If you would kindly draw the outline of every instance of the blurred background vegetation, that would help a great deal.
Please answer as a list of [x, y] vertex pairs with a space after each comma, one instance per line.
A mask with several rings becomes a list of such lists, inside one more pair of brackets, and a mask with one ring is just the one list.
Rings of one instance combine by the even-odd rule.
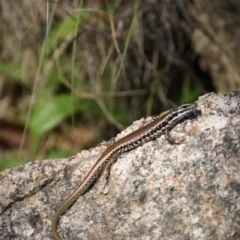
[[150, 115], [154, 115], [185, 102], [192, 102], [205, 93], [213, 91], [218, 92], [227, 92], [240, 89], [239, 66], [240, 5], [239, 1], [205, 0], [187, 1], [175, 0], [118, 0], [114, 1], [102, 0], [74, 1], [21, 0], [15, 1], [0, 1], [0, 8], [0, 171], [10, 166], [16, 166], [32, 160], [66, 157], [76, 154], [82, 150], [92, 147], [103, 140], [108, 140], [136, 120]]

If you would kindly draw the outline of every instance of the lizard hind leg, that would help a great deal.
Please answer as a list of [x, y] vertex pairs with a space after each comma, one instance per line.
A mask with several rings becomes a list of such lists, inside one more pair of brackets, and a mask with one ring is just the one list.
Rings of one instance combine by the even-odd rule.
[[117, 159], [116, 157], [109, 160], [109, 161], [105, 167], [105, 169], [102, 173], [101, 180], [102, 178], [101, 183], [102, 181], [101, 191], [103, 194], [107, 194], [108, 192], [108, 186], [109, 178], [111, 173], [111, 169], [114, 163], [115, 163]]

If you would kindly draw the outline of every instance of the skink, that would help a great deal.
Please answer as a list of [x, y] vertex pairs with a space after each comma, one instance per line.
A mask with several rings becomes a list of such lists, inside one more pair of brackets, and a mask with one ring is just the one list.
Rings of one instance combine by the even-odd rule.
[[57, 232], [57, 226], [60, 216], [82, 195], [87, 192], [91, 186], [95, 183], [105, 168], [109, 170], [111, 166], [117, 159], [122, 153], [127, 152], [138, 147], [145, 143], [164, 135], [170, 143], [174, 143], [174, 139], [170, 135], [170, 131], [178, 124], [185, 121], [185, 120], [192, 119], [200, 115], [201, 115], [201, 111], [197, 109], [197, 103], [186, 103], [176, 108], [168, 111], [167, 111], [159, 115], [160, 116], [153, 117], [153, 121], [139, 129], [135, 131], [115, 142], [105, 150], [80, 184], [75, 191], [68, 196], [56, 211], [52, 220], [52, 233], [55, 239], [56, 240], [61, 240], [61, 239]]

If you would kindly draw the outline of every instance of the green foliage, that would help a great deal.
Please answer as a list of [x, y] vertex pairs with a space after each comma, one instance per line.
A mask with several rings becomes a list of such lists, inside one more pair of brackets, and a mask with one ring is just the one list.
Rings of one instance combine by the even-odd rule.
[[21, 64], [19, 63], [8, 61], [10, 62], [0, 62], [0, 73], [4, 74], [6, 76], [10, 78], [8, 79], [12, 79], [16, 81], [17, 82], [23, 82], [20, 74], [21, 70]]
[[47, 159], [55, 159], [69, 157], [70, 153], [71, 155], [70, 149], [69, 151], [65, 150], [64, 150], [54, 148], [52, 149], [47, 153], [46, 158]]
[[7, 168], [12, 167], [18, 166], [23, 164], [27, 162], [26, 158], [22, 157], [20, 158], [16, 155], [18, 154], [12, 153], [7, 153], [9, 154], [5, 154], [1, 156], [0, 167], [0, 171], [2, 171]]
[[[52, 28], [47, 40], [47, 44], [46, 49], [48, 53], [50, 53], [56, 50], [61, 42], [66, 41], [66, 40], [69, 35], [75, 31], [76, 25], [78, 22], [80, 26], [89, 16], [89, 14], [85, 12], [80, 12], [82, 13], [76, 13], [62, 20], [56, 27]], [[79, 19], [78, 17], [80, 14], [81, 16], [80, 20], [77, 19]]]
[[139, 7], [139, 5], [141, 1], [142, 0], [138, 0], [135, 2], [133, 16], [129, 29], [127, 36], [125, 45], [124, 46], [123, 54], [120, 62], [119, 71], [120, 72], [124, 64], [125, 59], [126, 55], [129, 45], [133, 30], [134, 25], [137, 15]]
[[159, 73], [152, 82], [152, 85], [151, 83], [150, 89], [149, 96], [147, 100], [147, 104], [146, 117], [151, 115], [151, 110], [154, 103], [154, 96], [156, 92], [158, 84], [159, 84], [159, 78], [161, 81], [162, 74], [161, 70]]
[[28, 126], [31, 133], [35, 135], [41, 135], [57, 126], [62, 120], [73, 114], [78, 110], [77, 105], [75, 102], [71, 105], [73, 96], [70, 94], [61, 94], [63, 95], [58, 95], [48, 99], [48, 98], [41, 99], [35, 106]]
[[191, 102], [195, 101], [200, 94], [199, 89], [200, 88], [197, 88], [192, 82], [194, 81], [191, 81], [189, 82], [182, 87], [181, 97], [180, 104], [186, 102]]

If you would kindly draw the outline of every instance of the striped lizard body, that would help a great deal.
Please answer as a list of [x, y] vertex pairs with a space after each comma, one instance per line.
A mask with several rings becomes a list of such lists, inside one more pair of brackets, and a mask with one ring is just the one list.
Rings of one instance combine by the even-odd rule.
[[194, 118], [202, 114], [197, 108], [197, 103], [186, 103], [176, 108], [168, 111], [167, 111], [153, 118], [153, 121], [139, 129], [135, 131], [115, 142], [105, 150], [80, 184], [75, 191], [68, 196], [56, 211], [52, 220], [52, 233], [55, 239], [56, 240], [61, 240], [61, 239], [57, 232], [57, 224], [60, 217], [80, 196], [87, 192], [90, 188], [97, 180], [100, 176], [104, 169], [108, 169], [109, 172], [111, 166], [117, 159], [122, 153], [130, 151], [145, 143], [164, 135], [170, 143], [174, 143], [174, 139], [170, 135], [170, 131], [178, 124], [186, 120]]

